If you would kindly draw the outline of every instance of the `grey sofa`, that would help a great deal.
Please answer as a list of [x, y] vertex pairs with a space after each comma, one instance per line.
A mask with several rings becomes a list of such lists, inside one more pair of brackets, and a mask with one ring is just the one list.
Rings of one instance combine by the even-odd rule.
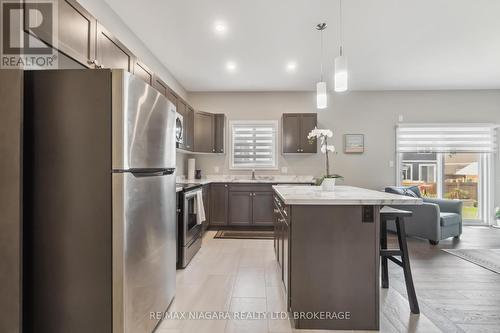
[[[462, 202], [458, 200], [435, 199], [427, 198], [423, 198], [417, 186], [409, 187], [400, 187], [390, 186], [385, 188], [386, 192], [397, 194], [422, 198], [424, 202], [423, 205], [407, 206], [393, 206], [394, 208], [413, 211], [413, 215], [409, 218], [405, 218], [405, 227], [407, 235], [420, 237], [428, 240], [433, 245], [437, 245], [439, 241], [451, 237], [459, 238], [462, 232]], [[394, 231], [396, 230], [394, 222], [390, 221], [386, 229]]]

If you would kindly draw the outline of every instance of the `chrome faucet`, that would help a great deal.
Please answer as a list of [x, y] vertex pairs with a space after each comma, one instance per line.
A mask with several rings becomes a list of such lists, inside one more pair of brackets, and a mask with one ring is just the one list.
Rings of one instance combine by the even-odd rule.
[[255, 180], [256, 180], [255, 175], [255, 169], [252, 169], [252, 178], [250, 179]]

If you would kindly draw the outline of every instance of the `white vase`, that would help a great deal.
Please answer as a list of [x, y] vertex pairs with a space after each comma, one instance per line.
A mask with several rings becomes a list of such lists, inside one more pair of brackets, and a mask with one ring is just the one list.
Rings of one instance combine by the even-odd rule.
[[330, 192], [335, 190], [335, 186], [336, 178], [324, 178], [321, 185], [322, 187], [322, 191], [326, 191]]

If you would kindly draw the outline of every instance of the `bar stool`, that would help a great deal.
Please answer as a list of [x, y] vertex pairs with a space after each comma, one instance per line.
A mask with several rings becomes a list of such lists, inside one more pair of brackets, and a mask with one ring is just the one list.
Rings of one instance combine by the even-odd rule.
[[[380, 211], [380, 253], [382, 264], [382, 288], [389, 288], [388, 265], [388, 260], [390, 260], [403, 268], [409, 304], [412, 313], [417, 314], [420, 312], [413, 282], [411, 271], [408, 251], [406, 237], [404, 218], [412, 215], [412, 211], [406, 211], [384, 206]], [[399, 245], [399, 249], [387, 249], [387, 221], [390, 221], [395, 220]], [[394, 257], [396, 256], [400, 256], [401, 260]]]

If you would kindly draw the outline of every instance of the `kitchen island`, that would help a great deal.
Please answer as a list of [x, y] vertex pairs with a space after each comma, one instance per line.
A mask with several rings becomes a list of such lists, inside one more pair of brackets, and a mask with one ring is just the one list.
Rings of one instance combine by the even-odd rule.
[[422, 199], [403, 196], [348, 186], [337, 186], [334, 192], [323, 192], [320, 187], [315, 186], [273, 185], [275, 213], [275, 251], [282, 273], [282, 277], [285, 290], [287, 306], [296, 328], [301, 329], [358, 330], [379, 330], [379, 216], [380, 208], [385, 205], [417, 205], [422, 203]]

